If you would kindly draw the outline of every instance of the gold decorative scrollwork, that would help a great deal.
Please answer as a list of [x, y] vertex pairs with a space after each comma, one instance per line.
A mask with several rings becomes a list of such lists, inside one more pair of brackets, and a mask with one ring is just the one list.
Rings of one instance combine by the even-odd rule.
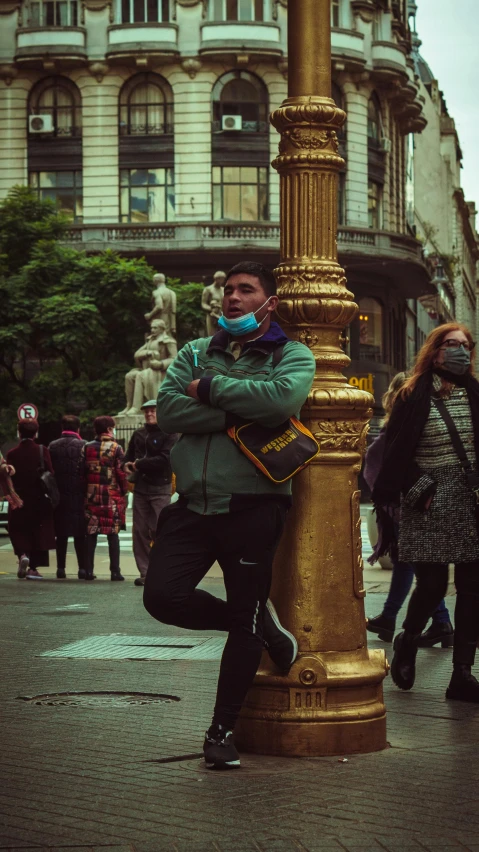
[[326, 125], [338, 128], [342, 126], [346, 119], [346, 113], [338, 107], [332, 99], [316, 99], [312, 97], [307, 97], [304, 102], [284, 105], [275, 110], [271, 115], [271, 121], [274, 127], [281, 133], [282, 133], [293, 124], [300, 125]]
[[350, 451], [363, 452], [369, 425], [362, 420], [328, 420], [318, 422], [318, 429], [314, 434], [315, 438], [320, 442], [321, 450], [325, 450], [342, 451], [346, 450]]
[[318, 336], [316, 334], [312, 334], [309, 330], [302, 330], [298, 336], [298, 340], [310, 348], [311, 348], [317, 344], [319, 340]]
[[361, 492], [357, 489], [351, 496], [352, 524], [353, 571], [353, 587], [356, 598], [360, 599], [365, 597], [366, 593], [363, 581], [363, 568], [360, 509], [360, 498]]
[[298, 148], [318, 150], [323, 150], [329, 147], [336, 152], [339, 150], [339, 145], [336, 131], [329, 129], [319, 130], [315, 132], [300, 127], [296, 127], [291, 130], [285, 130], [279, 145], [279, 152], [284, 153], [287, 149], [289, 143]]

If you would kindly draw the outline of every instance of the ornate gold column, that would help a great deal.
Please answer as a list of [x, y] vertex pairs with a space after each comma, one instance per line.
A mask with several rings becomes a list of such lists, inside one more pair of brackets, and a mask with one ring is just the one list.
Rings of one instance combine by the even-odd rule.
[[287, 677], [277, 674], [266, 653], [240, 717], [236, 740], [244, 751], [290, 756], [338, 754], [379, 750], [386, 746], [386, 727], [382, 683], [388, 668], [383, 650], [367, 651], [360, 527], [360, 493], [356, 485], [371, 411], [372, 396], [349, 385], [341, 370], [350, 362], [341, 346], [342, 333], [358, 311], [337, 258], [337, 182], [341, 161], [336, 132], [346, 117], [331, 98], [330, 0], [290, 0], [288, 14], [289, 96], [270, 118], [281, 135], [279, 155], [273, 162], [281, 177], [281, 262], [276, 271], [280, 298], [278, 314], [289, 334], [309, 346], [318, 364], [313, 387], [301, 414], [303, 421], [321, 441], [321, 453], [317, 459], [293, 481], [294, 504], [276, 561], [272, 596], [283, 624], [298, 638], [299, 654]]

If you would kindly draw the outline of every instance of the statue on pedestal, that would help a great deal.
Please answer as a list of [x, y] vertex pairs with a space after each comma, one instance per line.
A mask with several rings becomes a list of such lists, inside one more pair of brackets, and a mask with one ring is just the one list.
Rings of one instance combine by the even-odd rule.
[[201, 306], [206, 314], [206, 337], [214, 335], [217, 330], [218, 319], [222, 312], [222, 307], [224, 286], [226, 278], [226, 274], [221, 271], [216, 271], [213, 277], [213, 283], [205, 287], [202, 295]]
[[125, 375], [126, 408], [118, 414], [129, 416], [134, 416], [140, 413], [141, 406], [144, 402], [157, 397], [159, 387], [165, 376], [166, 370], [176, 356], [177, 352], [177, 344], [173, 337], [167, 332], [164, 320], [154, 319], [151, 323], [151, 331], [142, 347], [134, 353], [135, 367]]
[[166, 286], [166, 279], [163, 273], [158, 273], [153, 276], [153, 283], [155, 288], [152, 294], [152, 302], [153, 306], [151, 311], [145, 314], [145, 319], [149, 322], [155, 319], [160, 319], [164, 321], [167, 333], [174, 336], [176, 335], [176, 309], [177, 301], [175, 292]]

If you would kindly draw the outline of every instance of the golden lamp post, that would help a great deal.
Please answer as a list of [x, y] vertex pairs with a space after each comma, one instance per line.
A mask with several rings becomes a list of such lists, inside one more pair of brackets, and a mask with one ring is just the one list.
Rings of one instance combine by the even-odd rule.
[[356, 484], [373, 401], [370, 394], [350, 386], [341, 371], [350, 362], [341, 345], [343, 332], [358, 310], [337, 259], [337, 213], [338, 171], [343, 162], [338, 153], [337, 132], [347, 117], [331, 98], [330, 0], [290, 0], [288, 12], [288, 51], [289, 73], [288, 97], [270, 118], [280, 135], [279, 154], [273, 162], [280, 175], [281, 199], [281, 260], [276, 272], [280, 298], [278, 314], [289, 334], [311, 348], [317, 362], [315, 381], [301, 417], [322, 444], [319, 457], [293, 480], [294, 504], [275, 564], [272, 596], [283, 624], [297, 637], [300, 652], [287, 677], [276, 672], [265, 654], [240, 718], [237, 740], [242, 750], [272, 755], [307, 756], [376, 751], [386, 747], [386, 724], [382, 685], [388, 667], [384, 651], [367, 649], [364, 608], [363, 567], [361, 552], [360, 493]]

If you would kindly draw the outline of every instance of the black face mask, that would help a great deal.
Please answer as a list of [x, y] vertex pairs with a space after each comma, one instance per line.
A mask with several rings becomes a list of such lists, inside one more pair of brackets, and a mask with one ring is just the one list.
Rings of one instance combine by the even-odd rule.
[[470, 366], [471, 362], [470, 354], [463, 344], [455, 348], [446, 349], [444, 353], [444, 360], [443, 365], [446, 370], [455, 375], [461, 376], [467, 372]]

